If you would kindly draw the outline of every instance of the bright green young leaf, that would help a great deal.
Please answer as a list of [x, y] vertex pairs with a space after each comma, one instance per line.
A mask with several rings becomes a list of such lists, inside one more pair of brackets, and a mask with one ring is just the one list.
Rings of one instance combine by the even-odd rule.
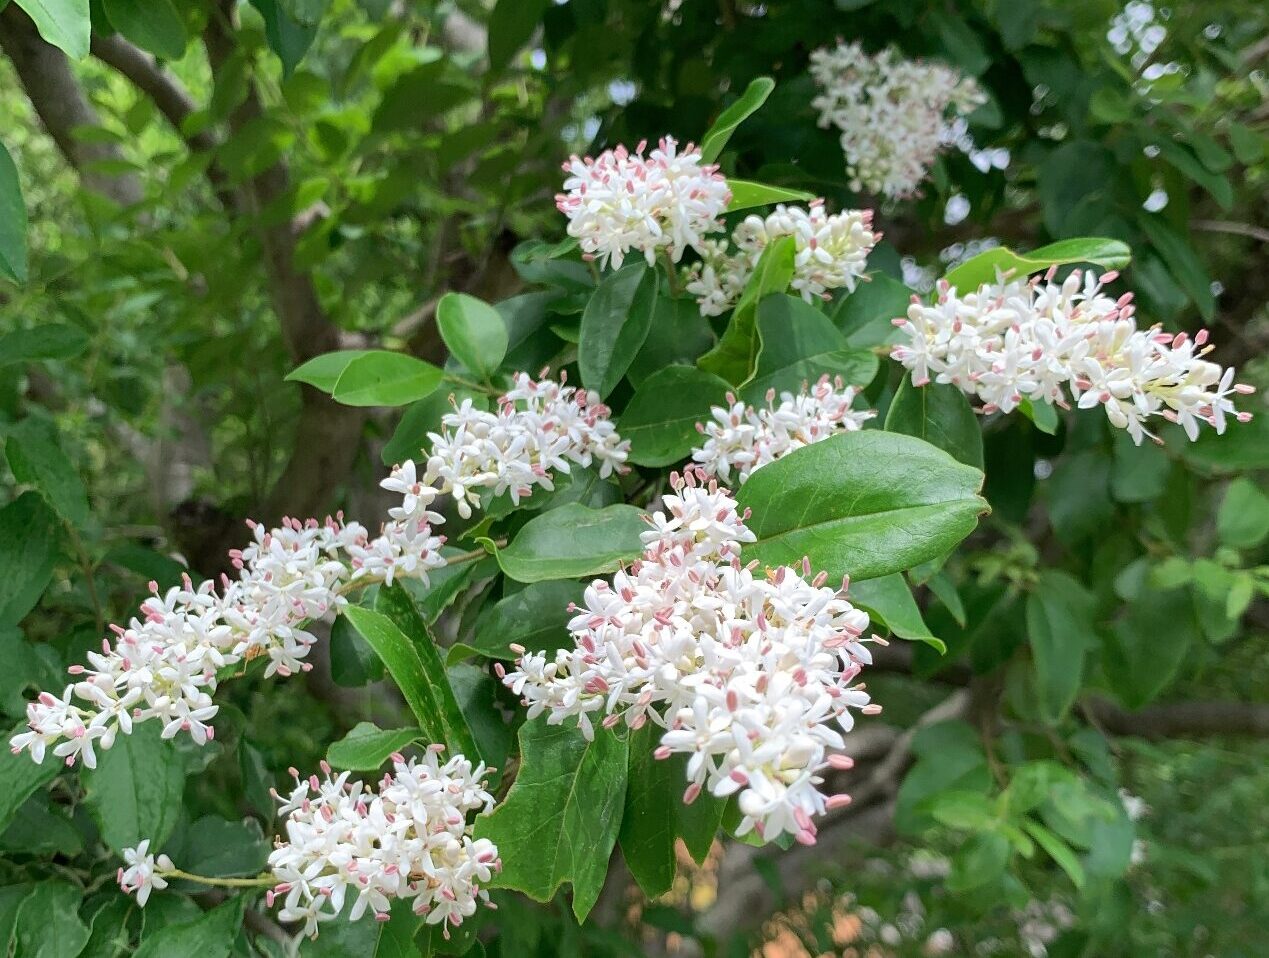
[[[24, 283], [27, 278], [27, 215], [21, 188], [20, 180], [16, 166], [3, 144], [0, 144], [0, 275], [18, 283]], [[4, 342], [15, 333], [0, 338], [0, 364], [13, 361], [6, 358]]]
[[521, 768], [509, 793], [490, 815], [477, 818], [475, 836], [487, 838], [498, 846], [503, 867], [494, 884], [519, 891], [538, 901], [549, 901], [561, 885], [569, 881], [573, 887], [573, 913], [582, 922], [598, 899], [621, 824], [627, 786], [628, 741], [610, 730], [598, 729], [589, 743], [574, 723], [550, 727], [542, 718], [525, 724], [519, 733]]
[[851, 347], [846, 338], [823, 313], [799, 298], [787, 295], [771, 295], [762, 300], [757, 309], [756, 320], [759, 347], [753, 378], [740, 389], [741, 397], [752, 404], [764, 406], [769, 391], [774, 390], [777, 396], [786, 391], [797, 393], [804, 384], [814, 384], [824, 375], [841, 379], [848, 385], [862, 386], [868, 384], [876, 374], [880, 360], [871, 351]]
[[813, 199], [815, 195], [804, 191], [750, 181], [728, 178], [727, 183], [733, 196], [727, 207], [728, 213], [779, 203], [806, 203]]
[[450, 664], [474, 654], [500, 660], [513, 660], [519, 656], [509, 648], [513, 644], [519, 645], [531, 652], [550, 651], [569, 646], [572, 641], [566, 626], [575, 613], [569, 612], [569, 604], [582, 602], [584, 587], [581, 583], [567, 580], [536, 582], [503, 598], [489, 609], [477, 622], [474, 636], [469, 642], [452, 647], [449, 657]]
[[997, 273], [1010, 274], [1019, 278], [1044, 270], [1054, 265], [1089, 263], [1106, 270], [1122, 269], [1130, 262], [1131, 252], [1128, 246], [1119, 240], [1104, 238], [1079, 238], [1058, 241], [1027, 253], [1017, 253], [1005, 247], [996, 247], [971, 258], [948, 272], [945, 281], [962, 293], [973, 291], [983, 284], [996, 282]]
[[1252, 549], [1261, 544], [1269, 534], [1269, 498], [1250, 478], [1240, 477], [1232, 482], [1227, 489], [1217, 516], [1217, 532], [1222, 544], [1239, 549]]
[[942, 654], [946, 652], [945, 643], [933, 635], [926, 623], [907, 583], [901, 574], [895, 573], [889, 575], [852, 582], [847, 597], [855, 605], [867, 611], [874, 621], [878, 620], [896, 636], [913, 641], [923, 641]]
[[495, 309], [477, 298], [464, 294], [451, 292], [442, 297], [437, 307], [436, 318], [441, 335], [451, 354], [469, 370], [485, 381], [500, 367], [508, 346], [508, 332], [505, 322]]
[[793, 275], [795, 247], [794, 237], [780, 238], [765, 249], [734, 310], [729, 323], [718, 344], [698, 361], [700, 368], [717, 375], [737, 387], [752, 377], [759, 347], [756, 328], [756, 316], [759, 303], [769, 295], [786, 291]]
[[132, 958], [169, 958], [176, 955], [198, 956], [198, 958], [228, 958], [240, 931], [245, 900], [241, 895], [233, 897], [192, 921], [178, 924], [161, 924], [144, 936]]
[[620, 504], [596, 510], [573, 503], [540, 515], [529, 521], [506, 547], [498, 550], [497, 558], [502, 571], [519, 582], [530, 583], [548, 580], [579, 578], [613, 572], [621, 562], [632, 561], [642, 553], [640, 534], [648, 528], [643, 511], [633, 506]]
[[90, 514], [86, 491], [77, 470], [61, 448], [55, 427], [47, 420], [35, 417], [25, 417], [5, 437], [4, 452], [10, 468], [19, 483], [34, 486], [61, 517], [76, 528], [82, 528], [88, 523]]
[[31, 361], [71, 359], [82, 353], [89, 344], [89, 337], [77, 327], [61, 324], [44, 324], [28, 329], [15, 330], [0, 337], [0, 366]]
[[106, 844], [117, 854], [147, 838], [151, 840], [153, 849], [161, 849], [180, 818], [185, 774], [184, 762], [174, 743], [161, 738], [162, 722], [150, 721], [136, 725], [131, 735], [120, 734], [109, 750], [98, 750], [96, 769], [85, 769], [81, 774], [85, 787], [87, 804]]
[[418, 728], [384, 730], [369, 722], [359, 722], [344, 738], [330, 744], [327, 753], [327, 759], [334, 768], [358, 771], [373, 771], [379, 769], [388, 758], [421, 738], [421, 733]]
[[504, 69], [518, 50], [528, 43], [539, 24], [543, 15], [550, 5], [550, 0], [498, 0], [489, 18], [488, 37], [488, 51], [491, 71], [498, 72]]
[[51, 579], [57, 552], [58, 521], [56, 516], [37, 492], [29, 490], [0, 509], [0, 626], [17, 624], [37, 603]]
[[826, 571], [831, 579], [869, 579], [904, 570], [948, 552], [975, 528], [979, 516], [989, 511], [980, 495], [983, 473], [958, 462], [943, 451], [912, 437], [875, 431], [845, 433], [801, 449], [756, 471], [738, 493], [739, 505], [753, 510], [748, 524], [758, 540], [745, 546], [741, 556], [770, 566], [795, 565], [808, 555], [814, 569]]
[[183, 56], [188, 40], [184, 21], [171, 0], [103, 0], [103, 7], [110, 24], [121, 34], [136, 45], [162, 59], [175, 60]]
[[711, 421], [711, 407], [724, 404], [729, 384], [718, 377], [692, 366], [670, 366], [646, 378], [620, 417], [620, 434], [631, 443], [629, 461], [640, 466], [668, 466], [687, 458], [701, 440], [696, 424]]
[[885, 431], [900, 433], [920, 438], [947, 452], [960, 461], [981, 470], [983, 466], [982, 434], [978, 419], [963, 392], [950, 384], [930, 383], [922, 387], [913, 386], [910, 376], [905, 376], [889, 408], [885, 421]]
[[701, 140], [701, 150], [703, 162], [712, 163], [716, 160], [737, 128], [763, 105], [775, 87], [774, 81], [768, 77], [758, 77], [752, 81], [738, 100], [723, 110], [714, 123]]
[[832, 321], [845, 336], [849, 346], [856, 348], [870, 348], [895, 342], [902, 338], [902, 334], [892, 323], [892, 319], [906, 317], [913, 291], [897, 280], [881, 272], [867, 273], [867, 282], [861, 282], [854, 291], [839, 299], [832, 314]]
[[335, 382], [331, 395], [337, 402], [352, 406], [401, 406], [417, 401], [432, 393], [440, 386], [444, 374], [438, 367], [403, 353], [375, 350], [353, 358], [346, 365]]
[[353, 360], [369, 353], [369, 350], [339, 350], [314, 357], [288, 373], [284, 380], [303, 382], [329, 394], [333, 391], [340, 376]]
[[583, 383], [589, 389], [597, 390], [603, 399], [619, 383], [648, 336], [658, 297], [658, 274], [640, 261], [627, 263], [619, 270], [605, 277], [587, 303], [581, 319], [578, 363]]
[[1034, 672], [1037, 710], [1047, 722], [1056, 723], [1063, 718], [1073, 703], [1081, 686], [1086, 653], [1096, 641], [1093, 618], [1095, 599], [1076, 579], [1055, 570], [1044, 570], [1035, 589], [1027, 598], [1025, 616]]
[[1086, 879], [1084, 868], [1069, 846], [1060, 838], [1048, 829], [1031, 819], [1022, 822], [1023, 828], [1065, 872], [1077, 889], [1084, 886]]
[[83, 902], [84, 892], [69, 882], [59, 878], [46, 880], [35, 885], [19, 907], [13, 931], [15, 945], [14, 956], [31, 956], [35, 958], [76, 958], [90, 936], [90, 930], [80, 918], [78, 912]]
[[14, 0], [17, 6], [26, 11], [36, 26], [43, 40], [62, 50], [73, 59], [83, 59], [89, 53], [91, 25], [89, 0]]

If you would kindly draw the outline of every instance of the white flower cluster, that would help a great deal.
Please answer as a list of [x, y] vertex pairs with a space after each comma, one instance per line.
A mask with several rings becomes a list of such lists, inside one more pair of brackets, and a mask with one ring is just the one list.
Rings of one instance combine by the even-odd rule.
[[1131, 292], [1113, 300], [1101, 287], [1117, 277], [1112, 271], [1099, 278], [1075, 270], [1063, 282], [1055, 282], [1052, 268], [1044, 279], [1002, 279], [964, 295], [941, 281], [937, 303], [928, 305], [914, 299], [906, 318], [893, 321], [909, 338], [892, 349], [892, 356], [912, 371], [913, 383], [947, 382], [984, 401], [984, 412], [1014, 410], [1024, 399], [1067, 407], [1066, 391], [1082, 409], [1102, 404], [1112, 425], [1126, 429], [1137, 444], [1151, 434], [1144, 424], [1153, 415], [1181, 424], [1191, 440], [1197, 438], [1201, 422], [1223, 433], [1228, 416], [1247, 422], [1252, 414], [1235, 410], [1232, 395], [1252, 393], [1252, 387], [1233, 383], [1234, 372], [1201, 358], [1210, 351], [1205, 330], [1194, 336], [1163, 332], [1159, 326], [1139, 330], [1134, 318]]
[[28, 729], [9, 741], [14, 754], [28, 749], [35, 762], [42, 762], [48, 749], [72, 766], [80, 757], [88, 768], [96, 767], [96, 748], [110, 749], [119, 733], [130, 734], [135, 723], [153, 719], [162, 722], [164, 739], [185, 731], [200, 746], [215, 735], [210, 721], [219, 708], [211, 701], [223, 669], [267, 655], [266, 676], [291, 674], [310, 667], [303, 660], [317, 639], [305, 629], [306, 622], [324, 617], [346, 603], [342, 592], [357, 580], [373, 575], [375, 581], [408, 575], [427, 581], [428, 571], [445, 563], [438, 551], [443, 541], [423, 522], [389, 523], [381, 536], [372, 539], [363, 526], [328, 518], [325, 523], [290, 519], [272, 530], [251, 522], [255, 538], [247, 547], [230, 553], [239, 578], [204, 582], [196, 587], [187, 575], [183, 584], [160, 594], [156, 583], [127, 628], [113, 624], [114, 644], [104, 639], [101, 653], [88, 652], [88, 664], [69, 668], [74, 680], [59, 697], [45, 690], [28, 707]]
[[852, 292], [865, 271], [867, 257], [882, 235], [872, 230], [872, 211], [848, 210], [829, 215], [824, 209], [822, 200], [814, 200], [807, 208], [779, 205], [768, 216], [750, 215], [734, 229], [730, 245], [718, 240], [709, 240], [700, 248], [701, 260], [684, 271], [685, 289], [696, 297], [702, 316], [720, 315], [736, 305], [765, 248], [784, 236], [793, 236], [795, 245], [794, 275], [790, 285], [807, 302], [828, 297], [830, 291], [843, 288]]
[[732, 195], [716, 165], [703, 165], [700, 150], [690, 143], [681, 153], [675, 140], [667, 135], [645, 159], [643, 155], [646, 144], [641, 142], [632, 155], [623, 145], [604, 152], [597, 158], [572, 156], [563, 168], [568, 175], [563, 185], [564, 193], [556, 195], [556, 207], [569, 218], [568, 234], [578, 239], [584, 255], [598, 259], [601, 266], [619, 267], [630, 250], [642, 253], [650, 266], [662, 249], [677, 263], [687, 248], [699, 249], [704, 235], [721, 229], [721, 220]]
[[752, 829], [769, 841], [787, 832], [808, 845], [816, 839], [814, 816], [848, 801], [847, 795], [827, 796], [820, 791], [825, 768], [850, 768], [851, 760], [838, 752], [853, 724], [852, 707], [869, 714], [879, 711], [862, 687], [850, 684], [872, 657], [860, 639], [869, 617], [824, 583], [823, 572], [811, 582], [790, 566], [759, 573], [738, 561], [740, 545], [753, 539], [730, 494], [692, 469], [671, 479], [675, 491], [653, 517], [643, 558], [608, 581], [593, 581], [569, 626], [576, 644], [553, 655], [522, 653], [514, 672], [499, 672], [515, 694], [523, 696], [530, 720], [544, 714], [552, 725], [575, 717], [588, 738], [594, 735], [593, 718], [603, 713], [602, 725], [641, 728], [649, 719], [665, 730], [655, 755], [688, 754], [686, 802], [694, 801], [704, 787], [719, 797], [738, 793], [742, 834]]
[[343, 772], [332, 778], [330, 767], [323, 762], [324, 779], [296, 777], [296, 786], [288, 796], [280, 797], [280, 814], [286, 816], [286, 841], [278, 841], [267, 863], [278, 883], [268, 896], [269, 904], [281, 898], [280, 920], [304, 923], [304, 933], [316, 938], [319, 923], [340, 915], [351, 891], [355, 896], [348, 918], [355, 921], [368, 911], [385, 921], [393, 899], [413, 899], [413, 911], [431, 924], [458, 926], [489, 898], [483, 887], [501, 867], [497, 847], [487, 839], [473, 839], [468, 815], [490, 810], [494, 800], [484, 787], [485, 768], [458, 754], [441, 765], [434, 745], [422, 760], [393, 755], [394, 771], [384, 775], [377, 792]]
[[811, 103], [819, 112], [819, 126], [838, 129], [852, 188], [899, 199], [914, 194], [937, 156], [948, 144], [947, 126], [950, 117], [971, 112], [987, 100], [976, 83], [946, 65], [903, 59], [891, 48], [874, 55], [866, 53], [859, 43], [838, 43], [836, 47], [817, 50], [810, 57], [810, 74], [822, 91]]
[[620, 438], [598, 394], [545, 379], [535, 382], [527, 374], [517, 373], [514, 387], [500, 398], [496, 414], [475, 408], [468, 399], [442, 419], [442, 433], [430, 433], [431, 451], [421, 475], [413, 460], [402, 463], [381, 486], [404, 496], [402, 506], [390, 512], [395, 520], [438, 521], [429, 508], [439, 495], [452, 494], [461, 515], [467, 519], [481, 504], [481, 494], [488, 490], [495, 496], [507, 491], [516, 505], [536, 487], [553, 490], [553, 471], [570, 472], [570, 463], [586, 467], [597, 462], [601, 477], [624, 471], [630, 443]]
[[116, 879], [122, 891], [128, 894], [135, 894], [139, 905], [144, 907], [153, 890], [164, 890], [168, 884], [164, 876], [174, 871], [175, 867], [171, 859], [165, 853], [157, 856], [149, 853], [150, 839], [144, 839], [134, 848], [123, 848], [123, 856], [127, 867], [121, 867], [117, 870]]
[[738, 483], [744, 484], [755, 470], [800, 448], [823, 440], [840, 432], [856, 431], [877, 414], [872, 410], [853, 410], [851, 406], [859, 391], [845, 385], [840, 378], [832, 382], [826, 374], [809, 390], [805, 386], [798, 394], [783, 392], [777, 407], [774, 390], [768, 391], [766, 409], [740, 402], [732, 393], [727, 395], [728, 407], [712, 407], [713, 422], [697, 423], [697, 428], [706, 438], [702, 446], [693, 450], [692, 455], [705, 471], [729, 484], [734, 469]]

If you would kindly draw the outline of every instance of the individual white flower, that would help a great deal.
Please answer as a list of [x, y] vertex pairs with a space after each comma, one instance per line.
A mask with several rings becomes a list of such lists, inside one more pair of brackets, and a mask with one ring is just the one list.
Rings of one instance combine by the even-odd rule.
[[[967, 115], [987, 100], [977, 84], [944, 64], [907, 60], [889, 48], [876, 54], [867, 54], [859, 43], [838, 43], [835, 47], [817, 50], [810, 56], [810, 73], [822, 92], [812, 101], [821, 127], [838, 129], [852, 188], [899, 199], [912, 195], [924, 180], [937, 155], [958, 138], [948, 125], [957, 115]], [[992, 153], [990, 166], [998, 162], [996, 154]]]
[[347, 909], [349, 920], [358, 920], [368, 912], [386, 921], [393, 899], [412, 900], [414, 913], [426, 916], [427, 924], [443, 924], [445, 937], [489, 899], [484, 888], [501, 866], [496, 846], [486, 839], [473, 839], [470, 815], [490, 810], [494, 800], [484, 787], [485, 768], [457, 755], [443, 763], [438, 759], [439, 746], [432, 746], [420, 760], [393, 755], [393, 773], [383, 775], [377, 790], [343, 772], [337, 775], [323, 762], [323, 777], [304, 778], [292, 769], [297, 784], [287, 796], [277, 796], [287, 832], [269, 856], [268, 866], [277, 883], [266, 897], [270, 905], [280, 901], [279, 920], [302, 924], [302, 934], [317, 937], [320, 922], [334, 919]]
[[168, 883], [162, 875], [172, 872], [175, 867], [171, 859], [165, 854], [155, 856], [149, 853], [150, 839], [144, 839], [134, 848], [124, 848], [123, 853], [125, 865], [117, 870], [116, 878], [121, 889], [128, 894], [136, 894], [137, 904], [144, 907], [153, 889], [165, 889]]
[[732, 196], [716, 165], [703, 164], [700, 150], [690, 144], [680, 153], [676, 140], [666, 136], [646, 158], [642, 155], [647, 144], [641, 143], [632, 154], [623, 145], [604, 152], [596, 158], [572, 156], [563, 168], [568, 175], [563, 185], [564, 192], [556, 196], [556, 207], [569, 218], [568, 234], [578, 239], [584, 255], [598, 259], [601, 266], [620, 268], [628, 251], [640, 252], [651, 266], [661, 250], [677, 263], [687, 248], [699, 249], [705, 235], [723, 228], [720, 219]]
[[1247, 422], [1252, 414], [1235, 410], [1233, 396], [1254, 392], [1251, 386], [1233, 383], [1234, 372], [1202, 358], [1210, 352], [1206, 329], [1195, 335], [1166, 333], [1158, 326], [1138, 329], [1130, 293], [1114, 299], [1101, 290], [1117, 276], [1114, 272], [1098, 277], [1075, 270], [1063, 282], [1055, 282], [1053, 268], [1043, 278], [1015, 279], [1002, 278], [963, 294], [941, 281], [937, 303], [927, 305], [915, 297], [906, 317], [893, 320], [908, 338], [892, 349], [892, 356], [910, 369], [916, 386], [932, 380], [952, 384], [983, 401], [985, 412], [1010, 412], [1024, 400], [1068, 406], [1068, 396], [1082, 409], [1101, 405], [1112, 425], [1126, 430], [1138, 445], [1146, 435], [1158, 441], [1145, 425], [1155, 415], [1180, 424], [1192, 441], [1204, 423], [1223, 433], [1228, 417]]
[[766, 408], [756, 407], [738, 401], [732, 393], [727, 395], [728, 407], [712, 407], [713, 421], [696, 424], [705, 439], [701, 447], [693, 449], [692, 455], [705, 471], [728, 483], [735, 471], [737, 484], [743, 484], [755, 470], [800, 448], [821, 441], [841, 432], [857, 431], [877, 413], [872, 410], [852, 410], [852, 405], [859, 391], [845, 385], [841, 379], [831, 380], [825, 374], [810, 390], [805, 385], [798, 394], [783, 392], [776, 406], [774, 390], [768, 392]]
[[815, 817], [849, 799], [822, 793], [824, 770], [851, 766], [839, 752], [854, 721], [850, 710], [879, 711], [861, 687], [850, 684], [871, 657], [861, 638], [870, 621], [839, 592], [825, 587], [823, 573], [811, 581], [789, 566], [760, 572], [739, 563], [740, 546], [754, 539], [730, 494], [693, 469], [671, 479], [674, 490], [653, 518], [642, 559], [608, 581], [593, 581], [569, 624], [576, 645], [551, 655], [523, 652], [513, 672], [496, 666], [506, 685], [523, 698], [530, 720], [544, 714], [551, 725], [575, 719], [588, 737], [594, 736], [594, 721], [638, 729], [650, 720], [663, 730], [655, 756], [688, 755], [685, 801], [692, 802], [706, 787], [716, 796], [738, 795], [742, 834], [752, 829], [769, 840], [787, 832], [806, 844], [815, 841]]

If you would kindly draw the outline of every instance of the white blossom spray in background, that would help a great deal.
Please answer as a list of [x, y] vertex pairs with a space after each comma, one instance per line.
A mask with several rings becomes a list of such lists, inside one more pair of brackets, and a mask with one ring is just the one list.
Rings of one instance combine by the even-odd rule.
[[1138, 329], [1130, 292], [1114, 299], [1102, 287], [1117, 278], [1114, 272], [1099, 277], [1076, 270], [1059, 283], [1052, 268], [1042, 279], [999, 279], [966, 294], [940, 281], [938, 301], [929, 306], [915, 297], [906, 317], [893, 320], [908, 340], [894, 347], [891, 355], [911, 371], [914, 384], [949, 383], [984, 402], [984, 412], [1010, 412], [1023, 401], [1050, 402], [1068, 409], [1067, 395], [1082, 409], [1102, 405], [1111, 424], [1127, 431], [1138, 445], [1146, 436], [1159, 440], [1145, 425], [1155, 415], [1181, 425], [1191, 440], [1198, 438], [1201, 423], [1223, 432], [1229, 418], [1247, 422], [1252, 414], [1235, 410], [1233, 396], [1253, 392], [1252, 387], [1234, 383], [1234, 371], [1202, 358], [1212, 349], [1205, 329], [1194, 336], [1168, 333], [1158, 326]]
[[958, 116], [967, 115], [987, 100], [975, 81], [940, 63], [906, 60], [890, 48], [873, 55], [864, 51], [860, 44], [839, 42], [835, 47], [816, 50], [810, 57], [810, 72], [821, 91], [811, 104], [819, 113], [819, 126], [838, 129], [852, 189], [900, 199], [913, 195], [924, 180], [937, 155], [955, 140], [948, 123]]
[[697, 423], [697, 429], [706, 438], [702, 446], [692, 450], [693, 459], [707, 472], [723, 482], [743, 484], [755, 470], [800, 448], [826, 439], [841, 432], [857, 431], [877, 413], [872, 410], [852, 410], [852, 404], [858, 394], [856, 388], [845, 386], [840, 378], [834, 381], [825, 375], [812, 387], [803, 389], [797, 394], [783, 392], [776, 406], [774, 390], [768, 392], [766, 408], [757, 407], [738, 401], [732, 393], [727, 395], [728, 407], [712, 407], [713, 422]]
[[693, 802], [706, 787], [714, 796], [738, 795], [741, 835], [753, 830], [769, 841], [787, 832], [806, 845], [816, 841], [815, 817], [850, 800], [846, 795], [827, 796], [820, 790], [825, 769], [850, 767], [842, 735], [853, 727], [852, 708], [870, 715], [881, 710], [853, 680], [872, 657], [861, 637], [869, 625], [868, 615], [848, 602], [844, 592], [825, 587], [826, 575], [787, 567], [760, 571], [739, 562], [740, 545], [754, 539], [730, 494], [693, 468], [671, 478], [674, 491], [652, 518], [642, 559], [608, 581], [593, 581], [569, 626], [576, 645], [549, 655], [523, 651], [513, 672], [496, 666], [506, 685], [523, 698], [530, 720], [545, 714], [550, 725], [576, 719], [587, 738], [594, 736], [594, 721], [638, 729], [650, 720], [664, 730], [654, 755], [661, 760], [679, 752], [688, 756], [685, 802]]

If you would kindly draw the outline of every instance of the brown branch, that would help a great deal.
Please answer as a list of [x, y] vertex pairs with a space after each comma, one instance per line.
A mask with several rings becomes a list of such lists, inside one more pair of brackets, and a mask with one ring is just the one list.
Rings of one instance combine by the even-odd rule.
[[1111, 734], [1155, 739], [1195, 737], [1213, 735], [1236, 735], [1269, 736], [1269, 704], [1220, 701], [1164, 703], [1129, 712], [1101, 698], [1087, 702], [1087, 710], [1093, 720]]
[[206, 129], [187, 136], [182, 129], [184, 122], [197, 108], [197, 104], [176, 78], [162, 68], [152, 55], [136, 47], [119, 35], [101, 36], [94, 35], [91, 41], [91, 51], [93, 55], [128, 79], [154, 102], [159, 111], [182, 136], [193, 149], [208, 150], [216, 146], [215, 140]]

